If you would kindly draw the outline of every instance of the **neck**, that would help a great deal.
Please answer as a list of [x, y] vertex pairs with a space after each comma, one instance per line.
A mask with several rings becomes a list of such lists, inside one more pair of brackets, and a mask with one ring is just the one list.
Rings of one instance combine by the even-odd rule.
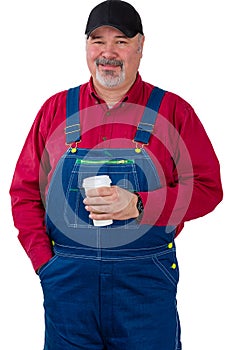
[[102, 89], [104, 88], [99, 89], [99, 88], [95, 86], [95, 90], [97, 94], [101, 99], [105, 101], [107, 105], [111, 108], [112, 107], [120, 101], [121, 101], [128, 91], [128, 89], [117, 91], [115, 91], [111, 89]]

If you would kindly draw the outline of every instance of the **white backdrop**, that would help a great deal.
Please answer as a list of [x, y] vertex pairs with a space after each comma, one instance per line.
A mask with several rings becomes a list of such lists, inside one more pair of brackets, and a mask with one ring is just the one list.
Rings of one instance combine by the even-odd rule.
[[[150, 0], [131, 0], [142, 17], [146, 39], [143, 59], [140, 68], [140, 72], [144, 80], [179, 94], [193, 106], [206, 129], [221, 163], [224, 192], [224, 200], [211, 214], [186, 224], [185, 228], [177, 240], [178, 257], [180, 265], [180, 280], [178, 294], [178, 304], [182, 327], [183, 350], [228, 349], [232, 348], [233, 301], [233, 258], [232, 249], [233, 245], [231, 221], [232, 211], [232, 190], [231, 186], [232, 166], [232, 130], [230, 122], [232, 118], [232, 34], [233, 30], [230, 1], [204, 0], [172, 0], [154, 1], [152, 10]], [[42, 293], [38, 277], [34, 273], [29, 260], [17, 240], [17, 232], [13, 225], [10, 207], [9, 189], [15, 165], [26, 136], [38, 110], [44, 101], [54, 93], [87, 81], [89, 77], [85, 59], [85, 41], [84, 32], [88, 13], [99, 1], [58, 0], [22, 1], [11, 0], [2, 2], [0, 6], [1, 60], [0, 68], [1, 100], [1, 122], [0, 229], [0, 276], [1, 280], [0, 299], [0, 317], [1, 325], [0, 348], [6, 350], [18, 349], [29, 350], [42, 350], [44, 326], [43, 319]]]

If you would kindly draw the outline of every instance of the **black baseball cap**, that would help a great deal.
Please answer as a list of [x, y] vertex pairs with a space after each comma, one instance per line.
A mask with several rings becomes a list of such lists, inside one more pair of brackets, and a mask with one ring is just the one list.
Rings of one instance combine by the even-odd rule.
[[85, 34], [89, 37], [91, 33], [96, 29], [102, 26], [110, 26], [116, 28], [125, 34], [127, 37], [131, 38], [140, 33], [143, 35], [143, 29], [141, 20], [140, 16], [133, 6], [125, 1], [115, 0], [108, 0], [101, 3], [92, 9], [87, 22]]

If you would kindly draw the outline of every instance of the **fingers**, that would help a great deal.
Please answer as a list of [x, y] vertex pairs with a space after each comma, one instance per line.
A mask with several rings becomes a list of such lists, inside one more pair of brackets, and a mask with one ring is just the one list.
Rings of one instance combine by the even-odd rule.
[[83, 203], [88, 206], [91, 205], [108, 205], [108, 204], [113, 202], [117, 199], [118, 195], [118, 194], [115, 188], [101, 187], [102, 188], [92, 189], [87, 191], [87, 196], [84, 200]]
[[89, 216], [92, 220], [113, 220], [114, 218], [112, 214], [110, 213], [101, 213], [91, 212]]
[[84, 199], [85, 209], [90, 212], [90, 218], [97, 220], [104, 220], [111, 219], [122, 220], [130, 218], [134, 218], [138, 216], [138, 211], [136, 207], [137, 200], [137, 196], [135, 194], [128, 191], [117, 186], [113, 186], [111, 187], [103, 187], [95, 189], [88, 190], [86, 199]]
[[112, 187], [102, 187], [90, 189], [86, 192], [87, 198], [98, 197], [112, 196], [112, 195], [116, 194], [116, 187], [114, 186], [110, 186]]
[[116, 201], [117, 197], [117, 191], [116, 189], [113, 185], [111, 188], [107, 187], [103, 187], [94, 189], [91, 189], [87, 191], [87, 196], [84, 200], [83, 202], [86, 206], [85, 207], [86, 210], [92, 213], [94, 212], [95, 213], [95, 217], [92, 219], [96, 219], [96, 215], [98, 215], [97, 219], [102, 219], [99, 215], [99, 214], [107, 213], [111, 213], [113, 210], [113, 206], [112, 204]]
[[109, 205], [88, 205], [90, 206], [85, 206], [85, 209], [90, 212], [93, 213], [97, 214], [97, 215], [105, 213], [111, 213], [112, 211], [112, 207]]

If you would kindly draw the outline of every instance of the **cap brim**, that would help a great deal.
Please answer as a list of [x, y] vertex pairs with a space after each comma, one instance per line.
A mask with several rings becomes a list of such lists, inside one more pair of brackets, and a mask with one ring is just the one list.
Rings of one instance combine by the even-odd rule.
[[109, 24], [109, 23], [107, 24], [102, 24], [97, 26], [93, 28], [92, 29], [91, 31], [84, 33], [88, 36], [86, 37], [89, 38], [93, 32], [97, 29], [101, 27], [107, 26], [108, 27], [112, 27], [118, 29], [120, 31], [129, 38], [132, 38], [138, 34], [138, 32], [136, 31], [131, 31], [126, 28], [113, 24]]

